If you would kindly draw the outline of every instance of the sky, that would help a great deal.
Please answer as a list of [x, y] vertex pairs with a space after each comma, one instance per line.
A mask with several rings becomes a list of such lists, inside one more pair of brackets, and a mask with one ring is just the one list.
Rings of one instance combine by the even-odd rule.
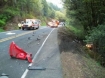
[[57, 7], [62, 8], [63, 7], [62, 2], [61, 0], [45, 0], [48, 2], [54, 3], [52, 4], [59, 6]]

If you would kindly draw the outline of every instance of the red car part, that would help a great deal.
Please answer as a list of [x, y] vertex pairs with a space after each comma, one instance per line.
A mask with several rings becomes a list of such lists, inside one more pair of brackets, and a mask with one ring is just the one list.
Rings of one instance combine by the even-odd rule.
[[28, 62], [30, 62], [31, 64], [32, 60], [32, 54], [30, 54], [26, 52], [15, 44], [14, 42], [15, 41], [11, 42], [9, 50], [9, 53], [10, 57], [19, 59], [26, 60], [27, 58]]

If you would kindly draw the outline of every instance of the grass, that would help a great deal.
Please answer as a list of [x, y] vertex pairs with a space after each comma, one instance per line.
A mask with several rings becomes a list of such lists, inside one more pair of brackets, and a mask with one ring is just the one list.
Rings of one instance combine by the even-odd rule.
[[41, 26], [46, 26], [46, 24], [43, 20], [41, 23]]
[[69, 19], [67, 19], [66, 22], [67, 27], [70, 28], [70, 29], [78, 38], [83, 39], [85, 38], [86, 31], [84, 31], [84, 28], [82, 24], [77, 20], [73, 18]]
[[4, 32], [5, 31], [1, 28], [0, 27], [0, 32]]
[[105, 68], [103, 67], [97, 62], [91, 58], [89, 56], [88, 58], [84, 57], [83, 56], [84, 63], [83, 72], [84, 70], [85, 74], [86, 72], [89, 77], [90, 78], [105, 78], [105, 73], [104, 75], [105, 71]]
[[74, 26], [70, 25], [72, 26], [67, 26], [68, 33], [69, 32], [75, 33], [74, 34], [79, 40], [80, 38], [80, 40], [85, 38], [85, 34], [84, 30], [82, 26], [77, 26], [79, 27], [75, 26]]

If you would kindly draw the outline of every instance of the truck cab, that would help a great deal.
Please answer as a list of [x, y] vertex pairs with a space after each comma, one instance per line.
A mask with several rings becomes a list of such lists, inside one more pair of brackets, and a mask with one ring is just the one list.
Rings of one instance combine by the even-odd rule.
[[48, 26], [52, 28], [57, 28], [59, 24], [59, 21], [54, 19], [53, 19], [47, 23], [47, 27]]

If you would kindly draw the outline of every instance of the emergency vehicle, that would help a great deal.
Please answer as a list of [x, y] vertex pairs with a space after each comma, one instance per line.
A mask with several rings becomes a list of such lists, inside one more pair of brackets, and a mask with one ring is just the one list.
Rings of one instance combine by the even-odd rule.
[[51, 27], [52, 28], [57, 28], [59, 24], [59, 21], [54, 19], [50, 20], [52, 21], [47, 22], [47, 26]]
[[27, 29], [27, 30], [31, 29], [35, 30], [33, 29], [38, 29], [40, 25], [40, 20], [36, 19], [26, 19], [25, 22], [22, 22], [21, 27], [22, 30]]

